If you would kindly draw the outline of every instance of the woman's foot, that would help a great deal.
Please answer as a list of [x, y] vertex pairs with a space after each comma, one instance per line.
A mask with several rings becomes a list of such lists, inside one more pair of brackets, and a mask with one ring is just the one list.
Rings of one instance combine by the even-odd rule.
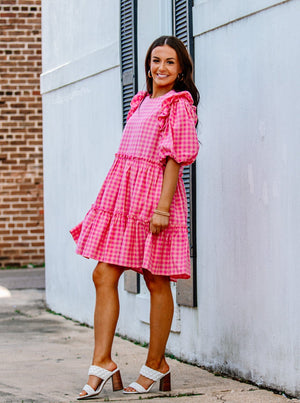
[[[137, 383], [142, 386], [145, 390], [149, 389], [149, 388], [155, 381], [141, 374], [140, 374], [136, 382]], [[165, 360], [161, 365], [161, 366], [157, 368], [149, 367], [150, 368], [163, 374], [164, 374], [168, 373], [169, 369], [169, 367]], [[124, 392], [130, 393], [134, 393], [137, 392], [136, 389], [130, 386], [124, 388]]]
[[[103, 380], [100, 378], [94, 375], [89, 375], [89, 377], [87, 383], [95, 392], [101, 384]], [[96, 365], [100, 367], [109, 371], [114, 371], [117, 367], [117, 365], [112, 361], [108, 363], [94, 363], [94, 361], [92, 365]], [[82, 390], [80, 394], [79, 393], [79, 397], [82, 397], [88, 394], [85, 390]]]

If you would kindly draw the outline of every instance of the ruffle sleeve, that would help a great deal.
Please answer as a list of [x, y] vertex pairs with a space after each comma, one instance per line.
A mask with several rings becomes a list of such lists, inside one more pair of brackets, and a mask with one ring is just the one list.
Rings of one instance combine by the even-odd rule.
[[191, 95], [187, 90], [182, 92], [174, 92], [163, 101], [161, 112], [159, 116], [159, 123], [162, 134], [159, 146], [159, 156], [161, 161], [164, 161], [167, 157], [171, 157], [178, 163], [182, 165], [189, 165], [195, 160], [199, 149], [199, 144], [195, 127], [197, 120], [196, 108], [193, 104], [193, 99]]
[[130, 105], [130, 109], [127, 116], [127, 122], [129, 119], [137, 109], [140, 104], [145, 97], [147, 93], [148, 92], [143, 91], [139, 91], [132, 99]]

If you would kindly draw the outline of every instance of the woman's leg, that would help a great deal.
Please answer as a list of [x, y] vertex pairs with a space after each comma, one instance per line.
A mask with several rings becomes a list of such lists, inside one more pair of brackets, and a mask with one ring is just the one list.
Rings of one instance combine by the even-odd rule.
[[[148, 271], [144, 269], [144, 278], [150, 293], [150, 301], [151, 305], [150, 310], [150, 340], [148, 353], [146, 363], [147, 366], [162, 373], [168, 372], [169, 367], [165, 359], [165, 350], [171, 327], [174, 308], [173, 299], [171, 291], [169, 277], [165, 276], [157, 276], [153, 275]], [[153, 383], [153, 381], [141, 375], [140, 375], [137, 382], [146, 389]], [[132, 388], [126, 388], [125, 391], [132, 391]]]
[[[93, 273], [93, 279], [96, 290], [96, 301], [94, 317], [94, 339], [95, 343], [94, 347], [93, 364], [101, 367], [110, 371], [116, 369], [117, 365], [112, 361], [111, 354], [112, 345], [116, 326], [119, 314], [119, 306], [118, 285], [119, 279], [124, 270], [119, 267], [100, 262], [97, 265]], [[88, 383], [95, 391], [100, 383], [99, 378], [92, 375], [89, 375]], [[80, 395], [85, 395], [86, 391], [82, 391]]]

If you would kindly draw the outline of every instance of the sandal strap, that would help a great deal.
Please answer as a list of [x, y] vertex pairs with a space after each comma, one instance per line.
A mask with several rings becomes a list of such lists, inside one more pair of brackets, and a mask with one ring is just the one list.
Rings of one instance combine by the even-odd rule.
[[130, 387], [134, 389], [138, 392], [141, 393], [145, 393], [146, 391], [146, 390], [143, 386], [136, 382], [132, 382], [128, 387]]
[[145, 365], [143, 365], [140, 371], [140, 374], [154, 381], [157, 381], [164, 377], [167, 374], [162, 373], [151, 368]]
[[90, 385], [86, 384], [83, 388], [84, 391], [87, 392], [88, 395], [94, 394], [95, 392], [95, 391]]
[[117, 367], [117, 369], [113, 371], [109, 371], [105, 369], [95, 365], [91, 365], [88, 372], [88, 375], [92, 375], [96, 376], [104, 381], [106, 381], [109, 377], [113, 376], [111, 375], [119, 369]]

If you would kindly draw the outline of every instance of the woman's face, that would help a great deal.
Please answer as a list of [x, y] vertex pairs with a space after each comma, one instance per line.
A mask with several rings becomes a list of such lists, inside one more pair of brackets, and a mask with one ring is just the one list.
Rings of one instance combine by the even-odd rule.
[[151, 71], [153, 87], [152, 88], [153, 92], [153, 96], [160, 96], [170, 91], [174, 86], [176, 80], [178, 76], [182, 71], [179, 63], [176, 51], [168, 45], [165, 45], [156, 47], [152, 50], [150, 62], [150, 71]]

